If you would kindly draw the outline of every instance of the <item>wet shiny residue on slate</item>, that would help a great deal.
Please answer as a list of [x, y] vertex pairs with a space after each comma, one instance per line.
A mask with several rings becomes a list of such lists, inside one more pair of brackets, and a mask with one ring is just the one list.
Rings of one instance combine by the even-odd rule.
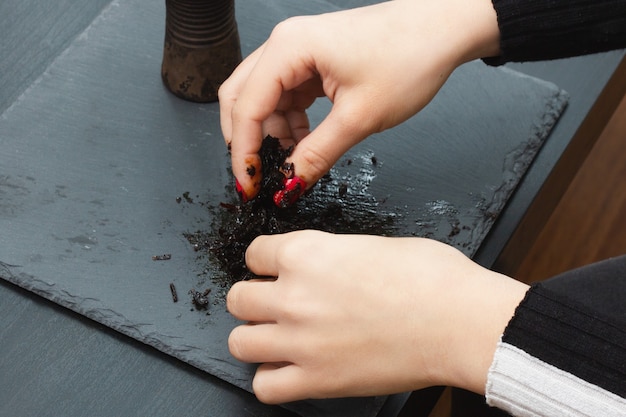
[[[229, 201], [206, 205], [213, 215], [213, 221], [209, 230], [200, 230], [184, 235], [197, 252], [207, 255], [207, 271], [221, 271], [211, 274], [214, 283], [227, 288], [235, 282], [255, 276], [245, 266], [245, 250], [255, 237], [264, 234], [274, 234], [306, 229], [314, 229], [336, 233], [371, 234], [386, 236], [392, 235], [395, 229], [395, 214], [378, 211], [378, 201], [368, 193], [368, 185], [375, 177], [375, 171], [379, 163], [373, 153], [345, 160], [324, 177], [292, 206], [280, 209], [274, 205], [273, 194], [281, 185], [284, 176], [279, 170], [292, 150], [282, 150], [277, 139], [269, 136], [264, 139], [260, 153], [263, 165], [263, 181], [259, 195], [248, 203], [243, 204], [233, 191], [229, 197]], [[343, 166], [346, 172], [340, 172]]]

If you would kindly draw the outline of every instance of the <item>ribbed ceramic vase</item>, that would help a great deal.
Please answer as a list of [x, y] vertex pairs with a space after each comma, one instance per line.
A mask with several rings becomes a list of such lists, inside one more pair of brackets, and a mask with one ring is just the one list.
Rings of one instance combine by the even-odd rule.
[[166, 0], [166, 20], [164, 49], [161, 74], [165, 86], [175, 95], [186, 100], [197, 102], [207, 102], [216, 101], [219, 87], [241, 61], [241, 49], [235, 14], [234, 0]]

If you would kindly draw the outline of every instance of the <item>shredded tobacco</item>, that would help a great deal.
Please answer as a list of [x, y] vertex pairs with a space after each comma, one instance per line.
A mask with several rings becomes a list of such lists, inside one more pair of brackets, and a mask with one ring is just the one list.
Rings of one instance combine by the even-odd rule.
[[293, 173], [295, 167], [291, 164], [285, 164], [285, 160], [292, 153], [292, 148], [282, 149], [278, 139], [268, 135], [264, 140], [259, 153], [262, 161], [262, 182], [258, 196], [244, 204], [234, 197], [235, 202], [221, 202], [210, 230], [184, 234], [196, 251], [209, 254], [209, 258], [225, 276], [215, 277], [223, 287], [228, 287], [236, 281], [255, 277], [245, 265], [245, 250], [258, 235], [283, 233], [297, 230], [314, 229], [336, 233], [356, 233], [386, 235], [392, 234], [394, 223], [393, 216], [379, 213], [376, 209], [377, 203], [369, 196], [364, 194], [361, 187], [353, 193], [350, 192], [350, 181], [354, 178], [346, 177], [341, 180], [333, 179], [331, 173], [322, 178], [315, 187], [314, 191], [303, 196], [292, 206], [280, 208], [273, 203], [273, 194], [282, 188], [283, 179]]

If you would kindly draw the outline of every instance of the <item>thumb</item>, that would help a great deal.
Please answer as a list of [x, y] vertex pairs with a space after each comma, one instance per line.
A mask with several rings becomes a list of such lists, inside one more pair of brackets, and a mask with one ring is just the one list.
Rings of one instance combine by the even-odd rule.
[[[342, 116], [339, 111], [332, 110], [329, 114], [315, 129], [299, 142], [286, 162], [293, 165], [293, 179], [286, 179], [285, 189], [277, 192], [274, 198], [276, 204], [283, 207], [293, 204], [306, 190], [310, 188], [329, 171], [336, 162], [352, 147], [367, 137], [368, 133], [358, 122]], [[297, 186], [299, 192], [295, 193], [290, 187]]]

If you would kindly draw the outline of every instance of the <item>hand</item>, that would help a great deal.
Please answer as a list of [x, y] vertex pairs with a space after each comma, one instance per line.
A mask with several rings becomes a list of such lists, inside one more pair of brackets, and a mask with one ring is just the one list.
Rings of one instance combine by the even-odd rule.
[[234, 329], [229, 338], [229, 350], [239, 360], [261, 364], [253, 381], [254, 392], [262, 402], [279, 403], [308, 398], [380, 395], [408, 391], [434, 385], [453, 385], [483, 393], [489, 368], [500, 336], [527, 289], [526, 285], [478, 266], [454, 248], [432, 240], [417, 238], [392, 238], [358, 235], [336, 235], [314, 231], [299, 231], [281, 235], [262, 236], [253, 241], [246, 253], [248, 267], [258, 275], [278, 278], [237, 282], [227, 296], [227, 307], [235, 317], [249, 322]]
[[[310, 187], [351, 147], [371, 134], [399, 124], [423, 108], [433, 97], [454, 69], [462, 63], [480, 57], [497, 55], [499, 49], [497, 19], [490, 0], [394, 0], [371, 6], [315, 16], [292, 18], [277, 25], [270, 37], [263, 45], [244, 60], [219, 90], [221, 124], [225, 140], [231, 148], [233, 172], [246, 199], [254, 197], [258, 192], [261, 172], [258, 154], [263, 136], [267, 134], [280, 138], [285, 145], [297, 144], [290, 161], [295, 164], [295, 174]], [[311, 132], [306, 110], [317, 98], [325, 95], [333, 104], [330, 114]]]

